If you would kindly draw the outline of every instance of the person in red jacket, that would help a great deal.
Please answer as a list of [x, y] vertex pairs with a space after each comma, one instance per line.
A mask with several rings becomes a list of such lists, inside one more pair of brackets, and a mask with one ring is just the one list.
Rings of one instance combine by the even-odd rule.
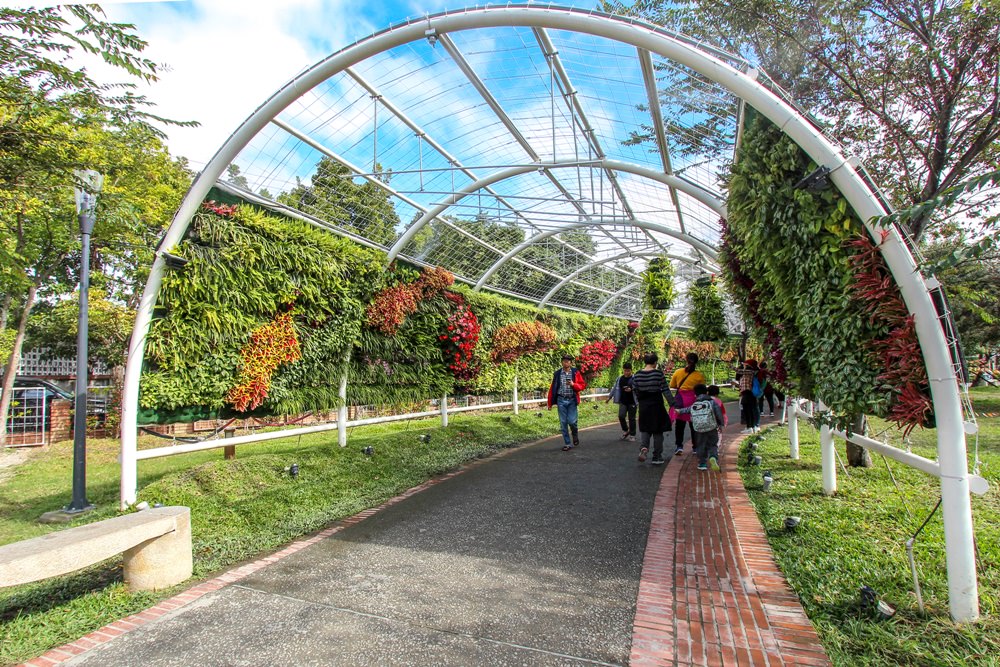
[[562, 368], [555, 370], [548, 394], [548, 410], [557, 405], [561, 430], [564, 440], [563, 451], [568, 451], [579, 445], [578, 428], [578, 405], [580, 401], [580, 392], [586, 388], [586, 383], [581, 372], [572, 366], [573, 357], [569, 355], [562, 355]]

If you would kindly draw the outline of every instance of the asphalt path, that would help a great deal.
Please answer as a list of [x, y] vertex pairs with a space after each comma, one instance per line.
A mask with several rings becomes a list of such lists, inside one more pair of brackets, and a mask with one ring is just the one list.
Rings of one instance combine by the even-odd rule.
[[391, 505], [329, 537], [72, 659], [66, 664], [167, 666], [180, 665], [625, 665], [628, 661], [643, 557], [654, 501], [663, 468], [637, 462], [638, 444], [621, 441], [618, 424], [581, 431], [581, 447], [564, 453], [560, 436], [511, 450], [469, 466], [464, 472]]

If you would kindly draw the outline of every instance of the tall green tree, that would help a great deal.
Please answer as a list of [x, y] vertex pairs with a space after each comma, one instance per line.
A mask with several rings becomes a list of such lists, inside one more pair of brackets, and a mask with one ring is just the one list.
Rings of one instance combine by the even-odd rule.
[[[740, 55], [759, 66], [801, 104], [812, 110], [849, 152], [862, 158], [869, 171], [899, 208], [926, 201], [966, 179], [996, 169], [1000, 147], [1000, 3], [957, 0], [846, 0], [762, 0], [744, 1], [670, 0], [603, 0], [604, 10], [634, 15], [677, 30]], [[698, 77], [683, 71], [679, 74], [662, 73], [661, 101], [667, 104], [707, 104], [706, 110], [732, 114], [734, 100], [679, 100], [678, 92], [685, 94], [697, 89]], [[908, 220], [910, 235], [919, 240], [927, 228], [968, 206], [971, 200], [960, 199], [936, 218], [921, 216]], [[692, 151], [724, 149], [733, 138], [701, 140], [698, 132], [685, 132], [679, 139]], [[712, 113], [704, 113], [701, 131], [714, 132]], [[651, 142], [651, 130], [635, 134], [633, 142]]]
[[[107, 194], [99, 199], [98, 220], [106, 218], [95, 230], [95, 249], [107, 230], [119, 230], [121, 221], [131, 221], [131, 229], [156, 217], [116, 190], [124, 184], [113, 175], [116, 169], [127, 173], [130, 153], [124, 147], [138, 143], [154, 146], [153, 153], [165, 154], [158, 142], [163, 133], [152, 122], [169, 122], [148, 112], [145, 98], [134, 93], [135, 83], [103, 84], [93, 80], [85, 69], [71, 66], [73, 54], [94, 53], [133, 79], [155, 81], [158, 67], [140, 55], [146, 44], [132, 32], [134, 26], [107, 22], [97, 7], [72, 6], [63, 8], [0, 9], [0, 283], [6, 295], [0, 305], [0, 323], [10, 325], [13, 312], [17, 314], [14, 343], [6, 361], [3, 390], [0, 394], [0, 421], [6, 418], [12, 385], [29, 319], [38, 298], [71, 292], [77, 280], [73, 266], [79, 264], [78, 226], [73, 204], [74, 170], [95, 168], [108, 176]], [[150, 176], [143, 173], [132, 178], [133, 185]]]
[[[387, 192], [371, 181], [356, 182], [354, 176], [348, 168], [328, 157], [322, 157], [316, 166], [316, 170], [308, 184], [300, 182], [291, 191], [278, 195], [279, 203], [285, 204], [387, 247], [394, 241], [400, 221]], [[384, 173], [381, 178], [387, 183], [392, 174]]]

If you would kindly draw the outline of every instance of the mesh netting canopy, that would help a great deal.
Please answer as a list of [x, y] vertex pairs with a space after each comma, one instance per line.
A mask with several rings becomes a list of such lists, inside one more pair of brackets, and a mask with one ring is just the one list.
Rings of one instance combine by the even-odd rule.
[[[680, 298], [674, 309], [683, 314], [686, 286], [699, 276], [714, 272], [720, 218], [726, 214], [718, 183], [733, 157], [742, 100], [689, 67], [615, 38], [609, 31], [582, 32], [503, 22], [444, 32], [437, 21], [512, 9], [503, 7], [450, 13], [401, 23], [332, 55], [292, 81], [282, 92], [289, 99], [275, 115], [264, 104], [258, 130], [241, 147], [218, 184], [247, 197], [386, 250], [392, 258], [447, 268], [465, 283], [537, 303], [634, 319], [641, 311], [641, 275], [650, 258], [669, 257], [674, 267]], [[605, 25], [636, 25], [625, 19], [559, 8], [558, 12], [600, 18]], [[713, 51], [713, 58], [742, 73], [751, 70], [745, 61]], [[535, 6], [535, 15], [556, 11]]]

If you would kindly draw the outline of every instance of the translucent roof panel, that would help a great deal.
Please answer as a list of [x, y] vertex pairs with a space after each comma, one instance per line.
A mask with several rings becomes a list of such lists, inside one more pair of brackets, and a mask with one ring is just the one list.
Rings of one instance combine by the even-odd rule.
[[[709, 250], [719, 244], [720, 177], [732, 162], [740, 102], [731, 93], [680, 63], [602, 35], [522, 25], [462, 28], [440, 33], [428, 26], [425, 37], [392, 42], [393, 32], [414, 27], [416, 19], [362, 41], [317, 64], [324, 72], [264, 124], [232, 161], [228, 186], [248, 190], [260, 201], [418, 264], [442, 266], [478, 289], [491, 289], [530, 301], [629, 318], [639, 315], [641, 275], [649, 260], [660, 255], [685, 259], [685, 273], [714, 272]], [[342, 66], [326, 68], [328, 62], [379, 39], [387, 43]], [[715, 54], [741, 70], [747, 66], [723, 54]]]

